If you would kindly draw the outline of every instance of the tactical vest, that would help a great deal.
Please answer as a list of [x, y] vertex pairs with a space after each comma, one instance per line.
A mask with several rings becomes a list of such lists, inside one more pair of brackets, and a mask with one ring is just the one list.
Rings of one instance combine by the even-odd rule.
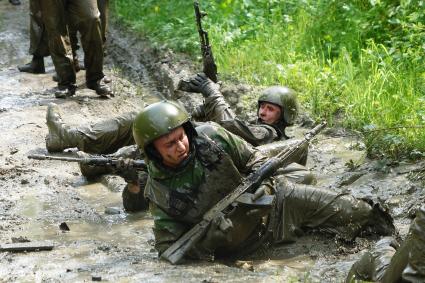
[[157, 180], [149, 177], [147, 189], [145, 196], [168, 214], [180, 221], [193, 224], [199, 222], [207, 211], [237, 187], [240, 183], [242, 178], [238, 170], [235, 166], [230, 156], [219, 147], [216, 143], [206, 136], [199, 136], [194, 139], [196, 151], [195, 158], [202, 164], [204, 171], [202, 184], [196, 188], [192, 188], [190, 192], [179, 192], [178, 188], [169, 188], [162, 184]]

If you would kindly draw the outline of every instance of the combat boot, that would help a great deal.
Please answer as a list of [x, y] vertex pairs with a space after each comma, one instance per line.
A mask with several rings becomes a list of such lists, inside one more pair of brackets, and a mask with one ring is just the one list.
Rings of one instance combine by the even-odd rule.
[[78, 147], [80, 143], [81, 139], [81, 135], [79, 131], [65, 124], [62, 120], [58, 106], [51, 102], [48, 106], [46, 118], [46, 125], [47, 123], [49, 133], [46, 137], [46, 147], [49, 152], [60, 152], [67, 148]]
[[113, 97], [114, 95], [109, 86], [105, 84], [102, 80], [99, 80], [95, 82], [87, 82], [86, 84], [87, 88], [94, 90], [95, 90], [98, 95], [104, 97], [110, 96]]
[[74, 85], [70, 85], [68, 86], [60, 86], [55, 90], [55, 94], [54, 92], [56, 98], [65, 98], [70, 97], [74, 95], [75, 95], [76, 91], [76, 86]]
[[366, 224], [366, 231], [379, 235], [384, 236], [390, 236], [395, 234], [396, 230], [394, 225], [394, 221], [392, 217], [388, 212], [388, 210], [383, 207], [379, 202], [374, 202], [369, 199], [363, 199], [367, 202], [373, 207], [368, 218], [368, 222]]
[[24, 65], [20, 65], [19, 64], [18, 69], [20, 72], [24, 72], [36, 74], [40, 74], [45, 73], [44, 57], [39, 57], [33, 56], [32, 61]]

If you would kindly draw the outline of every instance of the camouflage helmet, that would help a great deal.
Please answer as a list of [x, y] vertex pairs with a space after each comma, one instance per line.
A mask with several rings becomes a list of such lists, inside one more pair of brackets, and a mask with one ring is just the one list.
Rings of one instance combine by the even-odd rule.
[[146, 146], [153, 142], [156, 139], [170, 132], [174, 129], [188, 122], [190, 118], [189, 114], [179, 105], [177, 103], [170, 101], [164, 100], [150, 105], [144, 108], [136, 117], [133, 124], [133, 134], [135, 141], [139, 148], [144, 150]]
[[279, 120], [283, 120], [286, 125], [292, 125], [294, 122], [298, 114], [298, 108], [299, 108], [295, 91], [287, 87], [277, 86], [273, 86], [264, 90], [260, 96], [258, 100], [258, 108], [262, 102], [266, 102], [274, 104], [280, 106], [283, 113], [283, 117]]

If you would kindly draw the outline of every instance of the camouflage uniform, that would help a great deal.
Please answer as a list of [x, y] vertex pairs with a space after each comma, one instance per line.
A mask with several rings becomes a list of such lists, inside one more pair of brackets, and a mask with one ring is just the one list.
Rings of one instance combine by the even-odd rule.
[[96, 123], [77, 127], [71, 127], [62, 121], [60, 110], [56, 104], [51, 103], [48, 106], [46, 118], [49, 133], [46, 137], [46, 146], [49, 152], [54, 152], [61, 151], [67, 148], [77, 147], [79, 150], [90, 153], [103, 154], [113, 153], [123, 147], [134, 144], [132, 132], [132, 127], [136, 112], [128, 112], [119, 116]]
[[422, 206], [417, 212], [416, 218], [411, 225], [407, 236], [403, 243], [399, 246], [393, 238], [387, 237], [379, 241], [372, 250], [365, 253], [352, 267], [346, 280], [347, 283], [352, 282], [354, 279], [361, 280], [385, 282], [425, 282], [425, 206]]
[[[209, 123], [196, 127], [197, 136], [193, 140], [191, 155], [180, 167], [172, 169], [168, 168], [151, 158], [147, 159], [149, 175], [144, 195], [149, 199], [149, 208], [154, 220], [155, 247], [160, 254], [201, 219], [204, 213], [238, 185], [242, 176], [258, 168], [267, 158], [240, 138], [216, 124]], [[240, 202], [230, 208], [226, 217], [231, 220], [233, 227], [221, 239], [209, 235], [218, 235], [213, 230], [219, 227], [211, 224], [210, 229], [197, 245], [189, 252], [189, 256], [195, 257], [226, 256], [249, 252], [258, 247], [259, 244], [294, 241], [305, 229], [316, 228], [339, 234], [347, 239], [351, 239], [367, 226], [371, 225], [370, 220], [374, 218], [375, 211], [368, 203], [348, 195], [334, 193], [305, 186], [297, 189], [282, 175], [262, 182], [267, 195], [274, 195], [276, 200], [267, 207], [259, 207]]]

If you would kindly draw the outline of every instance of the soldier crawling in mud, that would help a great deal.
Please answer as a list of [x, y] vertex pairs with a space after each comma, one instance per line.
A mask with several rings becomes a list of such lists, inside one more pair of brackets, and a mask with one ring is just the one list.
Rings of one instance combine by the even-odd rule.
[[391, 237], [386, 237], [377, 242], [375, 246], [371, 250], [366, 252], [352, 267], [346, 279], [346, 283], [352, 282], [355, 280], [363, 280], [389, 283], [398, 282], [425, 282], [425, 204], [416, 211], [416, 217], [413, 221], [410, 227], [409, 232], [405, 240], [399, 245], [395, 239]]
[[[181, 236], [202, 219], [204, 213], [238, 186], [243, 176], [255, 170], [267, 160], [266, 156], [239, 137], [213, 122], [195, 124], [191, 122], [186, 111], [173, 102], [161, 101], [146, 107], [135, 118], [133, 129], [134, 138], [139, 148], [144, 152], [148, 170], [148, 178], [144, 194], [149, 200], [149, 209], [154, 219], [155, 247], [160, 255]], [[379, 205], [356, 199], [350, 195], [335, 193], [303, 185], [296, 188], [284, 175], [277, 175], [265, 180], [256, 191], [265, 193], [256, 201], [245, 201], [252, 198], [241, 198], [229, 208], [225, 214], [213, 220], [206, 233], [196, 245], [189, 251], [188, 256], [194, 258], [209, 259], [219, 256], [237, 256], [254, 251], [261, 245], [294, 241], [305, 231], [312, 228], [337, 234], [344, 239], [351, 240], [360, 233], [366, 231], [380, 235], [391, 235], [394, 231], [392, 218]], [[274, 197], [264, 197], [269, 194]]]
[[[214, 83], [203, 75], [199, 74], [190, 79], [192, 91], [201, 91], [205, 97], [205, 103], [199, 111], [193, 115], [199, 119], [202, 111], [202, 120], [211, 120], [217, 122], [230, 131], [239, 135], [255, 146], [281, 140], [284, 140], [278, 144], [264, 145], [260, 149], [271, 157], [278, 149], [282, 149], [292, 143], [285, 134], [285, 128], [293, 124], [298, 112], [298, 106], [295, 92], [287, 87], [272, 87], [265, 89], [258, 101], [258, 120], [253, 123], [247, 123], [238, 119], [227, 103], [218, 89], [218, 85]], [[119, 149], [119, 151], [111, 156], [126, 158], [143, 158], [137, 152], [136, 147], [123, 147], [134, 143], [133, 135], [131, 130], [136, 112], [131, 112], [93, 125], [74, 128], [63, 123], [57, 106], [49, 105], [47, 113], [47, 124], [50, 132], [46, 138], [46, 148], [51, 152], [61, 151], [70, 147], [76, 147], [81, 150], [90, 153], [111, 153]], [[307, 158], [307, 146], [293, 161], [289, 166], [281, 169], [281, 173], [286, 175], [289, 179], [298, 183], [310, 184], [315, 182], [315, 178], [305, 166]], [[125, 172], [124, 176], [129, 184], [123, 191], [124, 205], [126, 209], [132, 211], [140, 209], [136, 202], [142, 200], [143, 194], [137, 184], [145, 184], [143, 180], [134, 180], [136, 173], [129, 170], [125, 168], [119, 168], [119, 172]], [[108, 172], [108, 168], [103, 168], [81, 165], [81, 172], [89, 179]], [[109, 173], [113, 172], [109, 167]]]

